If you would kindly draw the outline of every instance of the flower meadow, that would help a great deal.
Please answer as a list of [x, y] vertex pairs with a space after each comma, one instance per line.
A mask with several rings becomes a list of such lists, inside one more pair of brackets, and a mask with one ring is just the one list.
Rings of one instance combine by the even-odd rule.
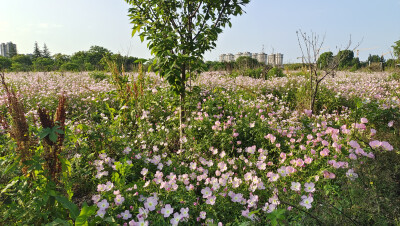
[[[28, 174], [21, 173], [22, 164], [17, 164], [18, 150], [4, 123], [0, 129], [0, 163], [3, 167], [0, 180], [1, 222], [5, 224], [94, 225], [268, 225], [393, 224], [400, 223], [400, 203], [399, 134], [400, 82], [388, 73], [357, 73], [341, 72], [323, 82], [317, 111], [313, 113], [301, 104], [307, 77], [295, 74], [267, 80], [239, 76], [235, 78], [224, 72], [207, 72], [190, 79], [185, 107], [186, 120], [182, 126], [184, 136], [179, 136], [179, 99], [155, 73], [126, 75], [124, 90], [109, 74], [104, 80], [95, 80], [87, 73], [24, 73], [6, 74], [6, 80], [17, 91], [16, 95], [25, 108], [25, 113], [32, 135], [38, 142], [31, 161], [27, 162]], [[62, 164], [62, 171], [56, 181], [50, 180], [43, 165], [44, 139], [37, 112], [38, 106], [55, 111], [58, 95], [66, 95], [67, 101], [64, 141], [59, 158]], [[0, 101], [2, 113], [7, 111], [7, 96], [3, 89]]]

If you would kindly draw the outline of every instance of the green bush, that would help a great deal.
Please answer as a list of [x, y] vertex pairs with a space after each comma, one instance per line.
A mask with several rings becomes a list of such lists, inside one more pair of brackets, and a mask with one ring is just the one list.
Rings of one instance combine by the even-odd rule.
[[60, 70], [63, 71], [71, 71], [75, 72], [79, 71], [80, 68], [78, 64], [69, 62], [68, 63], [64, 63], [60, 66]]
[[108, 79], [109, 77], [106, 73], [99, 71], [94, 71], [90, 73], [89, 74], [90, 77], [98, 82], [104, 80], [104, 79]]
[[282, 72], [284, 71], [280, 68], [275, 67], [273, 68], [272, 69], [268, 71], [267, 76], [268, 78], [275, 77], [283, 77], [286, 75]]

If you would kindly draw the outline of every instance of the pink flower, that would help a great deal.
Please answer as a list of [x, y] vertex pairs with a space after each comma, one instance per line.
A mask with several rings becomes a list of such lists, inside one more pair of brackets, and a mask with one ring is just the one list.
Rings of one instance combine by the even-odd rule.
[[358, 174], [354, 172], [354, 169], [349, 169], [346, 174], [347, 178], [348, 176], [350, 180], [353, 180], [357, 178], [358, 176]]
[[320, 155], [324, 157], [329, 155], [329, 151], [330, 153], [329, 149], [325, 148], [320, 152]]
[[315, 190], [315, 184], [311, 182], [309, 183], [305, 183], [304, 186], [305, 188], [303, 189], [307, 192], [314, 192]]
[[368, 144], [373, 148], [377, 148], [381, 146], [381, 142], [377, 140], [373, 140], [375, 141], [372, 141]]
[[158, 204], [158, 200], [157, 199], [153, 197], [149, 197], [144, 204], [145, 208], [149, 210], [150, 211], [154, 211], [157, 204]]
[[296, 191], [300, 191], [301, 189], [301, 184], [298, 182], [291, 182], [291, 190]]
[[305, 109], [304, 112], [308, 117], [311, 117], [312, 115], [312, 110], [309, 110]]
[[201, 211], [200, 214], [200, 216], [198, 216], [202, 219], [205, 219], [206, 217], [206, 212], [205, 211]]
[[324, 173], [324, 177], [327, 179], [334, 179], [335, 178], [335, 174], [332, 173], [327, 171], [322, 172]]
[[201, 190], [202, 195], [203, 193], [203, 198], [207, 198], [211, 196], [212, 196], [212, 190], [208, 187], [207, 187]]
[[126, 220], [132, 217], [132, 213], [131, 215], [130, 212], [127, 210], [126, 210], [120, 214], [124, 220]]
[[388, 151], [392, 151], [393, 150], [393, 146], [388, 143], [389, 142], [383, 141], [382, 140], [381, 145], [383, 148], [384, 149]]
[[365, 118], [361, 118], [361, 123], [368, 123], [368, 119]]
[[313, 201], [313, 197], [311, 196], [302, 196], [301, 199], [302, 197], [302, 202], [301, 200], [300, 205], [306, 207], [308, 209], [309, 209], [313, 206], [311, 204]]
[[206, 204], [214, 205], [216, 201], [216, 196], [212, 196], [214, 195], [210, 196], [209, 196], [206, 201]]
[[360, 148], [360, 145], [355, 141], [353, 140], [349, 142], [349, 145], [353, 148]]
[[109, 206], [109, 204], [106, 199], [101, 200], [103, 201], [97, 203], [97, 206], [101, 209], [107, 209]]
[[388, 124], [388, 127], [392, 127], [394, 123], [394, 121], [390, 121]]
[[116, 205], [120, 205], [124, 202], [125, 198], [120, 195], [117, 195], [115, 199], [114, 200], [114, 201]]

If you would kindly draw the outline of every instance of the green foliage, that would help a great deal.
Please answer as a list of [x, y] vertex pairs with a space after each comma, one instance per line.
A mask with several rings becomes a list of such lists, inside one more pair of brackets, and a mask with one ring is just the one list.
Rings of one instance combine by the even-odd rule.
[[39, 138], [42, 139], [43, 139], [48, 136], [51, 141], [55, 143], [57, 142], [58, 136], [60, 134], [64, 134], [64, 131], [60, 129], [60, 126], [55, 126], [52, 128], [43, 128], [38, 134]]
[[102, 70], [104, 69], [104, 65], [101, 64], [101, 59], [108, 54], [111, 54], [111, 51], [103, 47], [99, 46], [91, 46], [89, 50], [86, 54], [87, 54], [86, 56], [85, 63], [90, 63], [94, 68], [92, 69], [98, 70]]
[[11, 59], [3, 56], [0, 56], [0, 71], [6, 70], [11, 68], [12, 64], [12, 63]]
[[328, 68], [328, 67], [332, 62], [334, 58], [333, 57], [333, 53], [331, 52], [326, 52], [322, 53], [319, 57], [317, 61], [317, 65], [320, 69], [324, 69]]
[[50, 52], [46, 44], [44, 43], [42, 54], [43, 57], [46, 58], [50, 58], [51, 56]]
[[11, 69], [14, 71], [30, 71], [31, 69], [32, 61], [30, 57], [26, 55], [19, 54], [11, 58], [12, 62], [12, 64]]
[[395, 68], [396, 66], [397, 63], [398, 65], [398, 61], [394, 59], [388, 59], [385, 63], [386, 67], [391, 68]]
[[89, 75], [90, 77], [98, 82], [104, 80], [104, 79], [108, 79], [110, 76], [103, 72], [99, 71], [92, 71], [94, 72], [90, 72]]
[[247, 4], [250, 0], [233, 1], [229, 0], [217, 1], [204, 1], [200, 0], [194, 1], [175, 1], [162, 2], [154, 0], [149, 1], [139, 0], [127, 0], [125, 1], [132, 6], [129, 10], [129, 14], [133, 27], [132, 35], [138, 34], [143, 42], [145, 38], [149, 43], [148, 47], [155, 56], [154, 65], [157, 72], [168, 81], [174, 91], [184, 96], [186, 78], [186, 70], [196, 71], [201, 69], [202, 55], [207, 51], [215, 47], [218, 36], [226, 25], [231, 26], [230, 17], [242, 14], [242, 7]]
[[42, 53], [41, 50], [40, 50], [37, 42], [35, 42], [34, 46], [34, 50], [32, 55], [33, 59], [35, 59], [41, 57], [42, 57]]
[[41, 57], [37, 57], [33, 62], [33, 69], [36, 71], [51, 71], [53, 68], [54, 62], [51, 58]]
[[400, 60], [400, 40], [399, 40], [395, 42], [393, 46], [392, 45], [394, 55]]
[[338, 69], [346, 69], [352, 66], [353, 66], [354, 52], [350, 50], [341, 50], [343, 51], [339, 51], [337, 55], [334, 57], [337, 57], [340, 61], [338, 67]]
[[63, 64], [68, 63], [70, 61], [70, 57], [68, 55], [60, 54], [62, 53], [58, 53], [53, 55], [54, 63], [54, 70], [59, 70]]
[[260, 63], [257, 60], [247, 56], [242, 56], [238, 58], [237, 58], [235, 62], [235, 67], [240, 70], [243, 69], [252, 69], [260, 67]]
[[290, 64], [285, 64], [285, 68], [287, 68], [289, 70], [300, 70], [304, 67], [303, 63], [294, 63]]
[[373, 55], [369, 54], [368, 58], [368, 62], [372, 62], [370, 63], [377, 62], [377, 63], [381, 62], [381, 57], [378, 55]]
[[275, 67], [271, 69], [270, 69], [267, 74], [268, 79], [269, 78], [276, 77], [283, 77], [286, 75], [282, 72], [284, 71], [280, 68]]
[[80, 71], [80, 66], [78, 64], [70, 62], [65, 62], [67, 63], [63, 63], [60, 67], [60, 70], [63, 71], [71, 71], [75, 72]]

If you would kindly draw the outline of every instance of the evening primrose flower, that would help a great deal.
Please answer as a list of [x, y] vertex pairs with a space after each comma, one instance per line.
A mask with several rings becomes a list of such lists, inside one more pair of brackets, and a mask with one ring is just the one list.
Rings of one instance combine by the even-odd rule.
[[101, 209], [107, 209], [109, 206], [109, 204], [106, 199], [101, 200], [103, 201], [97, 203], [97, 206]]
[[104, 218], [106, 211], [105, 213], [105, 209], [100, 208], [97, 212], [96, 216], [98, 216], [102, 218]]
[[143, 168], [141, 172], [141, 173], [144, 177], [148, 172], [148, 169], [147, 168]]
[[356, 141], [352, 140], [349, 142], [349, 145], [353, 148], [358, 149], [356, 148], [360, 148], [360, 146]]
[[110, 191], [114, 186], [112, 182], [108, 181], [105, 185], [105, 189], [106, 191]]
[[393, 146], [388, 143], [389, 142], [383, 141], [382, 140], [381, 145], [383, 148], [384, 149], [388, 151], [392, 151], [393, 150]]
[[93, 195], [92, 198], [93, 201], [96, 205], [100, 199], [100, 195]]
[[369, 142], [369, 145], [373, 148], [377, 148], [381, 146], [381, 142], [379, 140], [376, 140]]
[[268, 179], [272, 182], [274, 182], [278, 180], [279, 178], [279, 174], [276, 174], [272, 173], [270, 179]]
[[232, 198], [232, 201], [235, 202], [240, 203], [243, 199], [243, 195], [240, 193], [236, 194], [234, 194]]
[[218, 168], [219, 168], [221, 172], [223, 172], [227, 170], [227, 164], [224, 162], [219, 162], [218, 164]]
[[170, 216], [172, 214], [174, 209], [172, 208], [170, 204], [166, 204], [161, 210], [161, 212], [164, 216], [164, 218], [166, 218]]
[[179, 222], [182, 218], [180, 214], [178, 213], [174, 213], [174, 218], [171, 219], [170, 222], [172, 225], [178, 225]]
[[296, 191], [300, 191], [301, 189], [301, 184], [298, 182], [291, 182], [291, 190]]
[[315, 184], [311, 182], [309, 183], [305, 183], [304, 186], [305, 188], [303, 189], [307, 192], [314, 192], [315, 190]]
[[120, 205], [124, 202], [125, 198], [120, 195], [117, 195], [115, 199], [114, 200], [114, 201], [116, 205]]
[[354, 172], [354, 169], [350, 169], [346, 172], [346, 176], [351, 180], [356, 180], [354, 179], [358, 178], [358, 174]]
[[158, 204], [158, 200], [157, 199], [153, 197], [149, 197], [144, 204], [145, 208], [149, 210], [150, 211], [156, 210], [155, 209], [156, 205]]
[[212, 195], [212, 191], [209, 187], [207, 187], [203, 189], [201, 191], [202, 195], [203, 193], [203, 198], [207, 198], [211, 196]]
[[187, 208], [181, 208], [180, 210], [180, 214], [182, 218], [189, 218], [189, 212], [188, 214], [189, 210], [189, 207], [185, 207]]
[[205, 219], [206, 217], [206, 212], [205, 211], [201, 211], [200, 214], [200, 216], [198, 216], [202, 219]]
[[281, 166], [278, 170], [279, 175], [283, 177], [286, 176], [287, 172], [286, 167], [285, 166]]
[[311, 196], [302, 196], [301, 199], [302, 197], [302, 202], [301, 200], [300, 205], [306, 207], [308, 209], [309, 209], [313, 206], [311, 204], [313, 201], [313, 197]]
[[212, 195], [213, 196], [209, 196], [206, 201], [206, 204], [214, 205], [216, 201], [216, 196]]
[[124, 220], [127, 220], [132, 217], [132, 214], [127, 210], [126, 210], [120, 214]]

